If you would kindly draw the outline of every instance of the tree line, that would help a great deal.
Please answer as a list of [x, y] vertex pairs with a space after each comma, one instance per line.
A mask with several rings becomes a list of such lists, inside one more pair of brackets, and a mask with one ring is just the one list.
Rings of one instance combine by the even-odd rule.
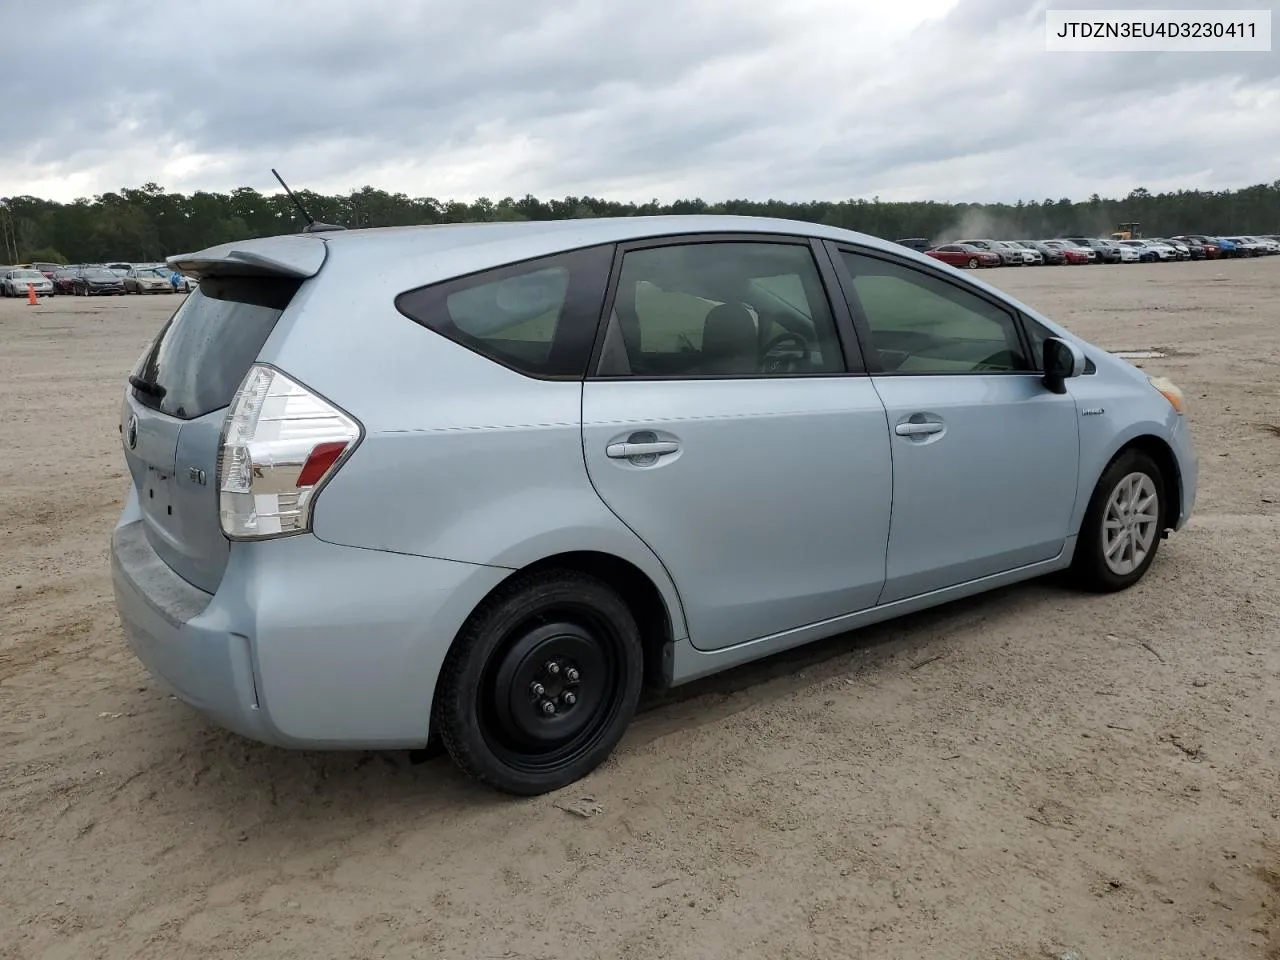
[[[495, 201], [483, 197], [470, 203], [391, 193], [368, 186], [341, 196], [296, 191], [315, 220], [351, 227], [673, 214], [725, 214], [779, 217], [847, 228], [889, 239], [921, 237], [940, 242], [976, 236], [1011, 239], [1108, 234], [1121, 222], [1140, 222], [1144, 236], [1198, 233], [1218, 235], [1280, 233], [1280, 180], [1233, 190], [1152, 193], [1139, 187], [1122, 198], [1063, 199], [993, 204], [882, 201], [878, 198], [804, 202], [732, 200], [711, 203], [700, 199], [641, 203], [612, 201], [587, 196], [542, 200], [529, 195]], [[0, 200], [0, 264], [44, 260], [57, 262], [150, 261], [250, 237], [297, 232], [303, 222], [286, 194], [265, 195], [247, 186], [224, 193], [198, 191], [189, 195], [171, 192], [154, 183], [64, 203], [24, 195]]]

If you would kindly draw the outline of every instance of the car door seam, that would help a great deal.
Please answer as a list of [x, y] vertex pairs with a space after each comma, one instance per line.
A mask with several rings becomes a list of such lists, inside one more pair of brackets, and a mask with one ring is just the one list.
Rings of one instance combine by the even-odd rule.
[[657, 552], [614, 508], [600, 492], [592, 475], [586, 448], [586, 435], [585, 402], [586, 380], [580, 384], [579, 405], [579, 434], [583, 471], [592, 492], [609, 513], [615, 517], [637, 540], [649, 553], [662, 570], [671, 586], [673, 596], [680, 608], [679, 612], [681, 620], [685, 625], [685, 638], [671, 637], [673, 642], [683, 639], [688, 639], [692, 642], [691, 632], [688, 628], [688, 620], [679, 586], [663, 559]]
[[883, 574], [881, 586], [876, 598], [873, 608], [881, 604], [887, 587], [889, 550], [892, 540], [894, 521], [894, 509], [896, 493], [896, 459], [893, 440], [893, 429], [890, 419], [888, 408], [876, 382], [876, 376], [873, 372], [868, 379], [876, 396], [880, 403], [885, 425], [885, 438], [889, 455], [890, 484], [889, 520], [886, 530], [886, 535], [883, 551]]

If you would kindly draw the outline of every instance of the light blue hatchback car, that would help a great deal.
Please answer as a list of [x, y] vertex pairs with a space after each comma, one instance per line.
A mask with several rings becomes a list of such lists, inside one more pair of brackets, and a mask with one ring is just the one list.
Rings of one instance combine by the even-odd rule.
[[972, 276], [887, 241], [814, 224], [737, 217], [673, 217], [483, 224], [310, 233], [229, 244], [169, 261], [201, 283], [161, 330], [128, 379], [120, 428], [133, 486], [111, 543], [116, 601], [131, 647], [154, 675], [215, 722], [261, 742], [312, 748], [418, 748], [437, 736], [464, 771], [501, 790], [530, 795], [561, 787], [593, 770], [619, 742], [645, 682], [671, 686], [830, 635], [1021, 580], [1065, 570], [1087, 589], [1122, 590], [1146, 574], [1162, 538], [1187, 522], [1198, 472], [1178, 389], [1089, 344]]

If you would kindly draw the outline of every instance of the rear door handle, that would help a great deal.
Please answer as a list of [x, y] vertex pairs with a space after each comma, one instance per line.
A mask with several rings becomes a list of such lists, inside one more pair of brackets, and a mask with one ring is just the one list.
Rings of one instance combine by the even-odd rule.
[[897, 424], [895, 428], [895, 433], [900, 436], [920, 436], [941, 433], [945, 426], [939, 422], [906, 422]]
[[659, 456], [674, 453], [679, 449], [678, 443], [671, 441], [613, 443], [606, 447], [606, 454], [609, 458], [618, 459], [626, 459], [654, 455]]

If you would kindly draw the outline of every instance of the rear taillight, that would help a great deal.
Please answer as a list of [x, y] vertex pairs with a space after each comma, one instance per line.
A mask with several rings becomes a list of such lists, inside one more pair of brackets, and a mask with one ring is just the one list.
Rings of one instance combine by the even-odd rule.
[[217, 468], [221, 527], [225, 536], [232, 539], [250, 539], [293, 534], [310, 531], [312, 501], [317, 490], [335, 471], [360, 437], [360, 426], [353, 418], [279, 371], [265, 365], [253, 365], [234, 396], [223, 426]]

